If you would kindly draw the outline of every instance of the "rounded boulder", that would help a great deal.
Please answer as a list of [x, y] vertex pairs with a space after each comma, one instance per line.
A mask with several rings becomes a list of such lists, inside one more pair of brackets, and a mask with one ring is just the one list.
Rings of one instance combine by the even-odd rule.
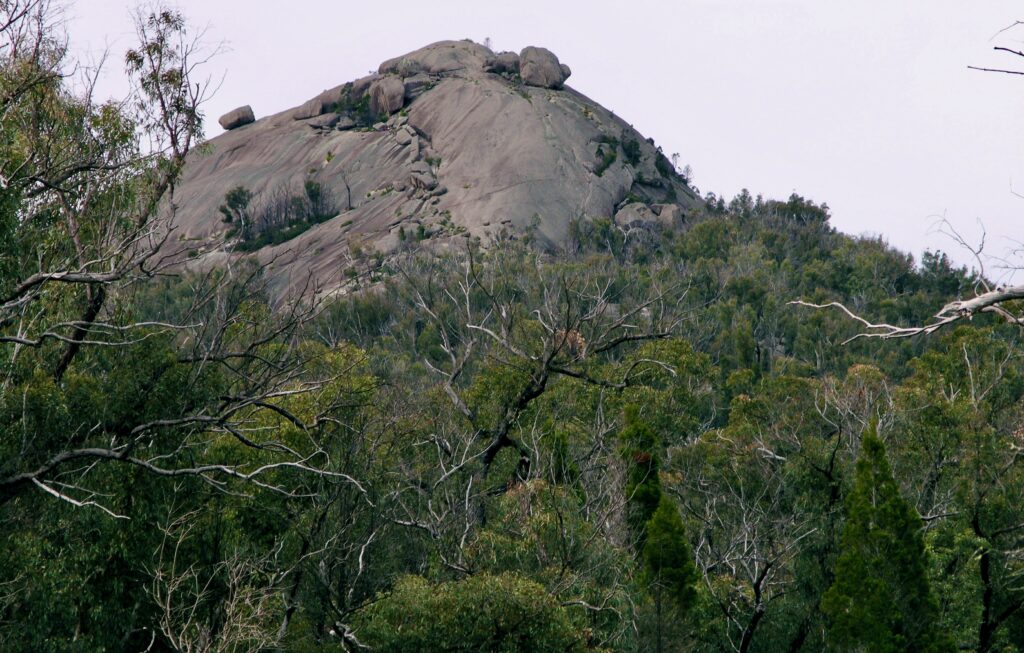
[[376, 114], [389, 115], [400, 110], [404, 106], [405, 86], [401, 78], [394, 76], [386, 76], [375, 81], [369, 86], [370, 100], [370, 108]]
[[522, 50], [519, 56], [519, 72], [523, 82], [528, 85], [553, 89], [561, 88], [570, 73], [568, 66], [562, 66], [557, 57], [549, 50], [540, 47], [528, 46]]

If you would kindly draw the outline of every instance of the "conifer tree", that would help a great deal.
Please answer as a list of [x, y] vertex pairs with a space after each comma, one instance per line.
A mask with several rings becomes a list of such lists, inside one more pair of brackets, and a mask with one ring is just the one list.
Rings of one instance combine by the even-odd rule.
[[658, 508], [662, 493], [659, 475], [659, 467], [657, 449], [659, 444], [657, 435], [651, 427], [637, 416], [635, 407], [629, 407], [626, 412], [626, 425], [621, 434], [622, 452], [627, 468], [625, 490], [627, 501], [627, 521], [636, 539], [638, 550], [642, 552], [645, 527]]
[[657, 509], [645, 528], [647, 536], [643, 551], [644, 566], [650, 582], [661, 589], [665, 597], [675, 602], [679, 608], [684, 610], [689, 607], [696, 595], [694, 586], [697, 576], [692, 550], [686, 537], [684, 526], [677, 509], [671, 499], [663, 494]]
[[646, 525], [646, 540], [643, 547], [644, 576], [655, 602], [656, 616], [656, 646], [658, 651], [662, 651], [664, 614], [667, 601], [680, 615], [690, 608], [696, 596], [695, 584], [698, 575], [692, 550], [686, 536], [684, 526], [675, 505], [666, 495], [662, 495], [656, 511]]
[[926, 576], [927, 559], [921, 532], [922, 520], [913, 507], [901, 496], [885, 454], [884, 446], [877, 434], [877, 424], [872, 424], [864, 438], [856, 467], [854, 485], [847, 499], [847, 520], [842, 534], [840, 554], [836, 564], [835, 580], [822, 599], [822, 609], [831, 621], [828, 637], [832, 649], [840, 651], [865, 651], [873, 653], [895, 653], [905, 651], [953, 651], [950, 640], [936, 631], [938, 607]]

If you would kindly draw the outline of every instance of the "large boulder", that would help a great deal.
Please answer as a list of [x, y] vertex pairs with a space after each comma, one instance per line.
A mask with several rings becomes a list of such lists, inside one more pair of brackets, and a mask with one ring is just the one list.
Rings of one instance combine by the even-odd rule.
[[341, 100], [347, 86], [343, 84], [323, 91], [314, 98], [306, 103], [310, 107], [314, 106], [314, 102], [319, 102], [325, 112], [329, 110]]
[[409, 181], [414, 188], [429, 190], [435, 189], [438, 185], [438, 181], [435, 174], [428, 163], [421, 161], [417, 161], [411, 167]]
[[651, 205], [651, 209], [657, 214], [659, 223], [669, 229], [677, 229], [682, 227], [685, 217], [685, 213], [679, 205], [675, 203], [656, 203]]
[[532, 46], [528, 46], [522, 50], [519, 56], [519, 72], [524, 83], [528, 85], [553, 89], [561, 88], [569, 73], [568, 66], [562, 67], [557, 57], [548, 49]]
[[229, 131], [250, 123], [255, 121], [253, 110], [248, 104], [233, 110], [221, 116], [218, 121], [222, 128]]
[[336, 113], [327, 113], [310, 119], [305, 123], [309, 126], [316, 129], [329, 129], [334, 127], [339, 123], [341, 116]]
[[623, 227], [639, 226], [660, 223], [659, 217], [652, 209], [642, 202], [634, 202], [624, 206], [617, 211], [614, 216], [614, 221], [616, 225]]
[[383, 62], [379, 68], [380, 75], [391, 74], [407, 77], [423, 72], [429, 74], [450, 74], [458, 71], [473, 70], [482, 70], [487, 59], [492, 56], [490, 50], [483, 46], [469, 41], [441, 41], [411, 53]]
[[395, 139], [398, 144], [404, 146], [409, 145], [416, 136], [417, 136], [414, 130], [408, 126], [403, 126], [395, 132]]
[[519, 73], [520, 67], [520, 59], [519, 55], [513, 52], [502, 52], [487, 61], [485, 68], [486, 71], [496, 73], [504, 73], [515, 74]]
[[356, 99], [360, 98], [367, 93], [374, 82], [381, 78], [376, 74], [370, 74], [352, 82], [350, 92], [352, 98]]
[[303, 120], [316, 117], [325, 113], [327, 109], [326, 103], [324, 99], [319, 96], [308, 101], [299, 107], [292, 116], [296, 120]]
[[411, 101], [427, 90], [434, 80], [427, 74], [420, 73], [404, 79], [405, 97], [406, 101]]
[[403, 108], [405, 95], [405, 85], [400, 77], [393, 76], [386, 76], [373, 82], [369, 87], [371, 111], [376, 114], [389, 115]]
[[[342, 84], [323, 91], [293, 112], [293, 117], [297, 120], [307, 119], [334, 110], [338, 104], [363, 97], [368, 91], [370, 87], [380, 76], [375, 73], [358, 79], [346, 84]], [[317, 110], [320, 113], [312, 113]]]

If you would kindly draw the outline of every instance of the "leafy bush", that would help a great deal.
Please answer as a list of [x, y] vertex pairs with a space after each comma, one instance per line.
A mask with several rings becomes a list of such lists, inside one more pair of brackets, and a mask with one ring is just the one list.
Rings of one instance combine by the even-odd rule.
[[404, 653], [410, 651], [425, 653], [487, 651], [495, 653], [566, 653], [584, 650], [583, 637], [573, 628], [565, 610], [537, 583], [512, 574], [493, 575], [481, 574], [458, 581], [431, 583], [421, 577], [410, 576], [399, 579], [390, 594], [384, 595], [360, 615], [356, 631], [366, 643], [382, 653]]
[[626, 161], [635, 166], [639, 163], [641, 154], [639, 142], [632, 139], [624, 139], [622, 142], [622, 148]]
[[664, 178], [670, 178], [677, 175], [676, 171], [667, 157], [659, 151], [655, 161], [655, 167], [659, 174]]
[[225, 196], [225, 203], [220, 206], [219, 210], [224, 216], [223, 221], [227, 223], [233, 223], [237, 220], [240, 223], [244, 224], [248, 219], [248, 207], [253, 195], [248, 189], [243, 186], [237, 186], [229, 191]]
[[335, 112], [347, 114], [355, 123], [355, 128], [365, 128], [386, 119], [386, 115], [379, 114], [372, 111], [370, 104], [370, 97], [367, 92], [357, 98], [352, 96], [352, 83], [343, 86], [338, 102], [331, 107]]
[[598, 145], [597, 153], [601, 158], [598, 164], [595, 168], [594, 173], [599, 177], [617, 160], [617, 151], [614, 145], [607, 145], [603, 143]]

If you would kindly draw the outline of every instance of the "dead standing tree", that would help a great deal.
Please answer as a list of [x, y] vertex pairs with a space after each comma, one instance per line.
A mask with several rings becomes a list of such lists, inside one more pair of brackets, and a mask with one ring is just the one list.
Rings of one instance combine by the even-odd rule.
[[[686, 288], [654, 282], [644, 291], [631, 284], [617, 285], [615, 275], [599, 267], [567, 266], [563, 270], [528, 248], [511, 242], [486, 253], [486, 266], [474, 250], [447, 262], [447, 269], [421, 257], [403, 262], [401, 271], [409, 289], [409, 303], [437, 339], [437, 355], [422, 358], [437, 380], [454, 413], [436, 422], [438, 427], [422, 445], [434, 449], [437, 467], [431, 478], [424, 478], [404, 489], [400, 502], [409, 516], [398, 523], [425, 531], [433, 540], [444, 543], [443, 561], [450, 567], [466, 572], [461, 554], [475, 528], [486, 523], [485, 497], [507, 491], [512, 484], [531, 478], [537, 453], [531, 445], [530, 425], [522, 420], [557, 379], [569, 379], [616, 392], [630, 387], [645, 367], [656, 366], [672, 372], [672, 367], [658, 360], [637, 359], [618, 366], [601, 366], [593, 363], [618, 357], [629, 344], [670, 337], [680, 319], [679, 308]], [[514, 451], [515, 461], [508, 461], [509, 477], [491, 478], [504, 451]], [[480, 392], [480, 382], [494, 390]]]

